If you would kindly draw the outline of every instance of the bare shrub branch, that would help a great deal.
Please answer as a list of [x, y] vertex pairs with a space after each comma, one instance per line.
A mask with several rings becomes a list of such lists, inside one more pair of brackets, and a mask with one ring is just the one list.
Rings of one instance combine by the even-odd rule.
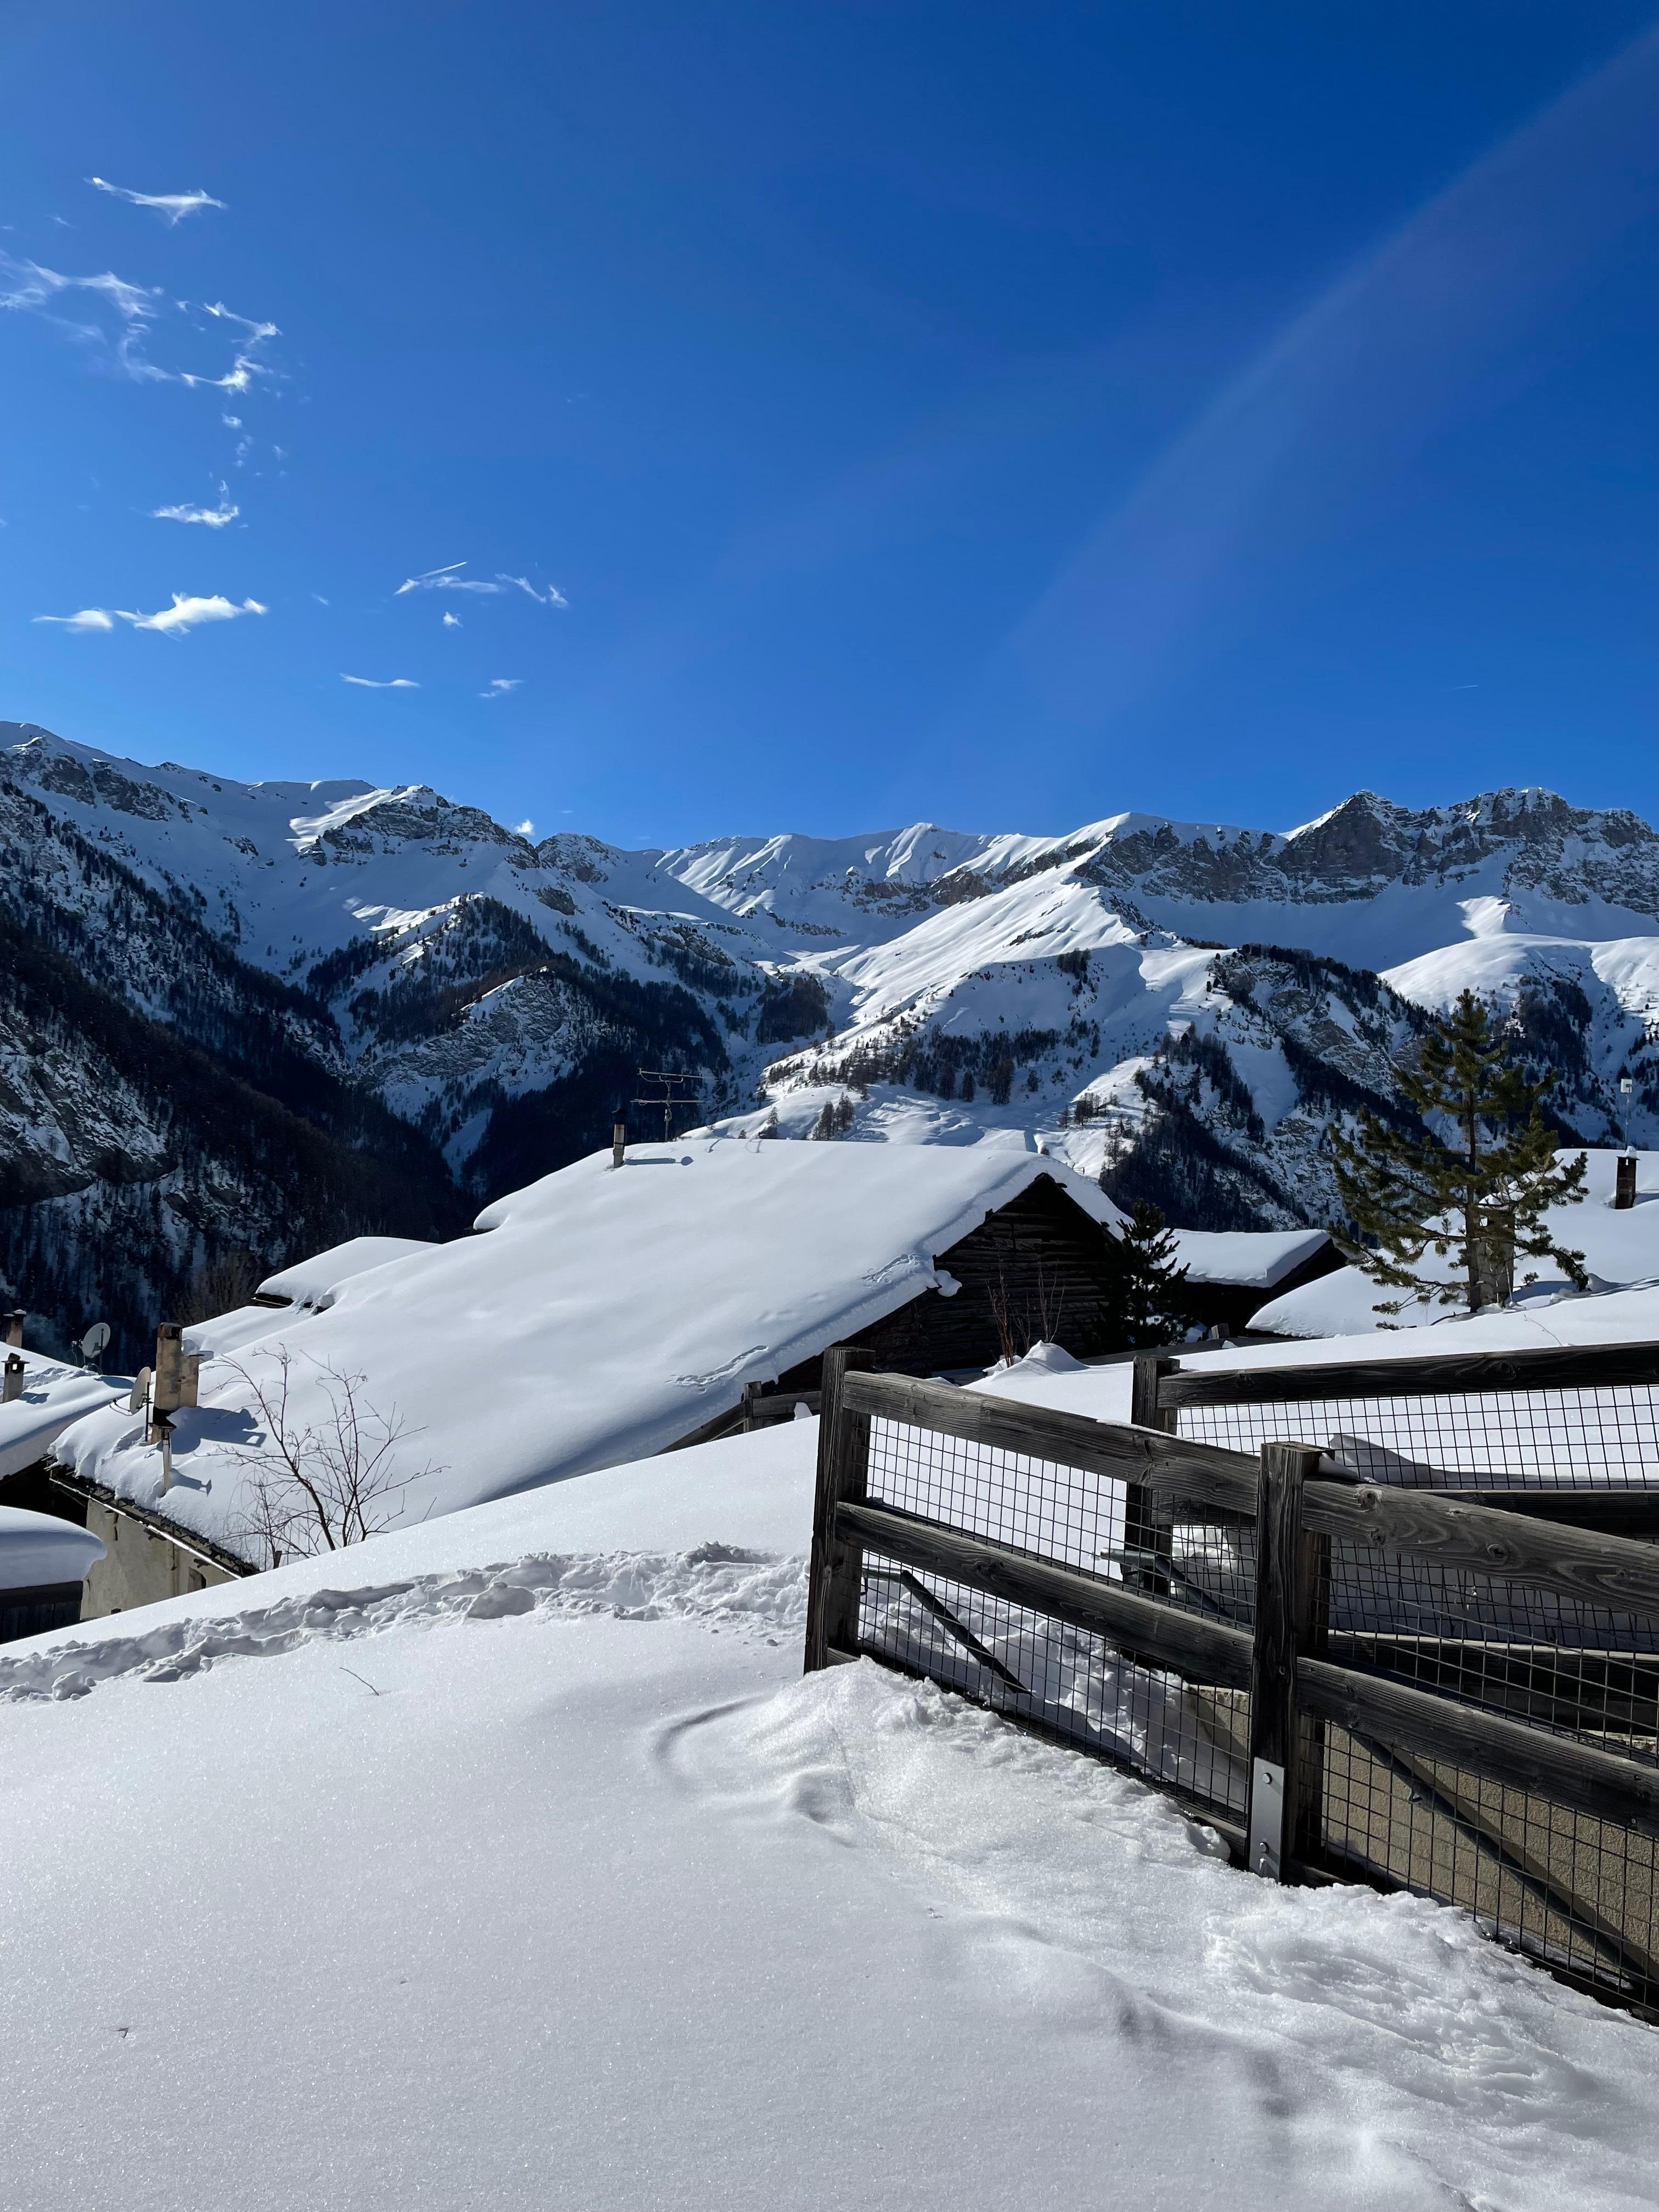
[[301, 1423], [293, 1410], [294, 1355], [285, 1347], [276, 1352], [276, 1375], [262, 1381], [236, 1359], [224, 1363], [247, 1389], [263, 1425], [263, 1442], [230, 1448], [229, 1455], [250, 1473], [246, 1500], [236, 1534], [252, 1542], [272, 1568], [289, 1556], [313, 1556], [353, 1545], [393, 1525], [403, 1515], [404, 1494], [414, 1482], [443, 1471], [432, 1462], [409, 1474], [400, 1471], [398, 1447], [418, 1431], [392, 1409], [384, 1414], [364, 1395], [365, 1376], [313, 1359], [328, 1411], [315, 1422]]

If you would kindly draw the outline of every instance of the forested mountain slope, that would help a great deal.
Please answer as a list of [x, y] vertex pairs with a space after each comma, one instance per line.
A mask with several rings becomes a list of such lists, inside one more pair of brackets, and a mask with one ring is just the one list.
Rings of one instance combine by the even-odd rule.
[[1659, 1139], [1659, 1076], [1648, 1037], [1659, 1003], [1659, 837], [1639, 818], [1527, 790], [1414, 811], [1366, 793], [1287, 834], [1118, 815], [1059, 839], [949, 832], [927, 824], [836, 841], [786, 835], [633, 853], [574, 834], [534, 842], [424, 787], [240, 782], [172, 764], [147, 768], [22, 725], [0, 725], [0, 920], [5, 949], [0, 1079], [0, 1290], [69, 1331], [108, 1317], [130, 1350], [213, 1255], [244, 1247], [262, 1267], [356, 1230], [442, 1236], [464, 1225], [477, 1205], [604, 1143], [615, 1109], [660, 1129], [633, 1101], [641, 1066], [678, 1072], [686, 1123], [900, 1140], [1046, 1142], [1127, 1197], [1150, 1194], [1190, 1226], [1279, 1225], [1328, 1219], [1334, 1203], [1325, 1132], [1334, 1116], [1399, 1110], [1389, 1062], [1465, 982], [1500, 1003], [1524, 1052], [1560, 1072], [1553, 1102], [1563, 1129], [1596, 1140], [1618, 1133], [1620, 1075], [1634, 1076], [1630, 1133]]

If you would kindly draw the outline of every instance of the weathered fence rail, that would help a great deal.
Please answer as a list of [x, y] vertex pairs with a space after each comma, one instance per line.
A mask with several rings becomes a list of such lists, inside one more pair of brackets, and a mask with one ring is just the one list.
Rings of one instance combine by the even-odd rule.
[[[1168, 1358], [1138, 1363], [1133, 1424], [1112, 1424], [906, 1377], [870, 1373], [857, 1352], [826, 1357], [805, 1657], [808, 1669], [866, 1654], [951, 1683], [1020, 1721], [1131, 1766], [1214, 1822], [1247, 1866], [1282, 1880], [1348, 1875], [1417, 1887], [1462, 1905], [1583, 1986], [1659, 2009], [1659, 1346], [1602, 1351], [1183, 1373]], [[1550, 1486], [1527, 1488], [1528, 1467], [1449, 1471], [1403, 1458], [1409, 1486], [1363, 1479], [1326, 1443], [1264, 1432], [1255, 1451], [1178, 1431], [1190, 1409], [1254, 1409], [1283, 1427], [1291, 1408], [1494, 1398], [1514, 1430], [1516, 1398], [1559, 1393]], [[1616, 1446], [1624, 1487], [1567, 1489], [1556, 1446], [1594, 1414], [1600, 1466]], [[1363, 1461], [1372, 1439], [1342, 1431], [1329, 1444]], [[1465, 1455], [1485, 1432], [1465, 1420], [1457, 1435]], [[1592, 1404], [1596, 1393], [1636, 1393], [1635, 1403]]]

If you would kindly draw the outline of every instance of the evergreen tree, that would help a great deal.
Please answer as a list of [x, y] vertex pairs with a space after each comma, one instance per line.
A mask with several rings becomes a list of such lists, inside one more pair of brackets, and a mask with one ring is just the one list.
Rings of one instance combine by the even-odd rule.
[[[1467, 989], [1447, 1016], [1431, 1025], [1415, 1066], [1395, 1063], [1399, 1087], [1422, 1118], [1421, 1132], [1389, 1127], [1363, 1111], [1354, 1138], [1332, 1129], [1339, 1195], [1352, 1221], [1374, 1244], [1341, 1245], [1350, 1259], [1380, 1285], [1403, 1294], [1376, 1304], [1378, 1312], [1398, 1314], [1408, 1294], [1425, 1293], [1445, 1306], [1466, 1302], [1470, 1311], [1505, 1302], [1513, 1291], [1516, 1254], [1555, 1260], [1578, 1288], [1587, 1285], [1583, 1255], [1556, 1243], [1542, 1219], [1547, 1208], [1581, 1201], [1587, 1157], [1558, 1163], [1553, 1133], [1539, 1108], [1553, 1072], [1534, 1084], [1507, 1061], [1504, 1045], [1485, 1006]], [[1431, 1249], [1438, 1256], [1452, 1255], [1464, 1282], [1427, 1286], [1415, 1270]]]
[[837, 1139], [850, 1133], [854, 1125], [854, 1112], [850, 1097], [844, 1093], [839, 1100], [826, 1100], [811, 1133], [811, 1139], [820, 1141]]
[[1117, 1238], [1109, 1238], [1109, 1278], [1102, 1304], [1103, 1341], [1119, 1349], [1146, 1349], [1181, 1339], [1191, 1323], [1182, 1296], [1188, 1271], [1175, 1264], [1176, 1246], [1158, 1206], [1142, 1200], [1133, 1206]]

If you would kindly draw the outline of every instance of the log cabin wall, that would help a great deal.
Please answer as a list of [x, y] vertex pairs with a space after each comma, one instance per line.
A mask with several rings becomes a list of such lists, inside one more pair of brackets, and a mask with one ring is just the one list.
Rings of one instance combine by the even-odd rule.
[[[951, 1248], [933, 1255], [938, 1267], [955, 1278], [962, 1288], [948, 1297], [931, 1289], [857, 1334], [880, 1370], [921, 1375], [991, 1365], [1003, 1355], [1003, 1333], [997, 1316], [999, 1302], [1007, 1313], [1018, 1352], [1044, 1335], [1080, 1358], [1105, 1349], [1099, 1309], [1109, 1262], [1105, 1231], [1045, 1176]], [[819, 1360], [814, 1357], [780, 1378], [780, 1390], [817, 1388]]]
[[1341, 1268], [1346, 1263], [1334, 1245], [1328, 1243], [1269, 1288], [1260, 1284], [1246, 1285], [1188, 1280], [1181, 1293], [1182, 1304], [1194, 1322], [1204, 1326], [1243, 1330], [1259, 1310], [1286, 1293]]

